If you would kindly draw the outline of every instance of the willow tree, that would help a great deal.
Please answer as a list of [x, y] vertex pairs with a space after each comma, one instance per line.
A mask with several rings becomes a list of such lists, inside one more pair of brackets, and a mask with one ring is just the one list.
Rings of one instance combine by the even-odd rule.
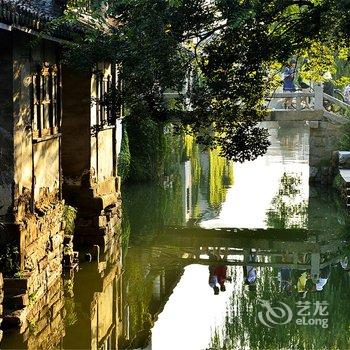
[[[91, 69], [98, 61], [108, 61], [118, 63], [122, 68], [123, 88], [114, 92], [114, 103], [124, 103], [127, 108], [127, 120], [135, 124], [146, 117], [158, 122], [171, 121], [176, 124], [178, 129], [193, 132], [198, 142], [209, 148], [219, 147], [221, 155], [239, 162], [254, 159], [265, 152], [269, 144], [267, 131], [258, 126], [265, 116], [264, 98], [273, 84], [268, 73], [275, 62], [283, 63], [294, 53], [312, 48], [312, 43], [317, 42], [337, 48], [348, 46], [347, 39], [350, 33], [349, 0], [130, 0], [108, 1], [96, 0], [87, 4], [85, 0], [77, 1], [67, 7], [65, 21], [84, 23], [84, 34], [78, 36], [67, 47], [65, 58], [71, 63]], [[167, 91], [177, 92], [178, 96], [171, 104], [165, 97]], [[190, 75], [191, 79], [190, 89], [184, 89], [184, 83]]]

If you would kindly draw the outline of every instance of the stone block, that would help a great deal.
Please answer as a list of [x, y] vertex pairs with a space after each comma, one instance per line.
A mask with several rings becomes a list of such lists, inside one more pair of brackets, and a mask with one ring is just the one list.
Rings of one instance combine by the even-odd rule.
[[61, 299], [57, 300], [51, 307], [52, 311], [53, 318], [54, 317], [59, 314], [60, 314], [60, 312], [64, 306], [64, 304], [63, 299]]
[[344, 169], [350, 169], [350, 151], [339, 151], [338, 159], [339, 163], [339, 168]]
[[319, 121], [309, 121], [308, 123], [310, 128], [312, 129], [316, 129], [319, 128]]
[[38, 263], [39, 272], [40, 272], [44, 271], [47, 267], [49, 263], [49, 259], [48, 256], [46, 256], [42, 258]]

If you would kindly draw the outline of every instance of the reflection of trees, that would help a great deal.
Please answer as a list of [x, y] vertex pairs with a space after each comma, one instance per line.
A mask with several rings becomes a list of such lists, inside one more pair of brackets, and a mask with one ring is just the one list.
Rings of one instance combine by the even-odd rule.
[[[324, 291], [320, 293], [309, 293], [305, 299], [299, 299], [295, 296], [288, 297], [275, 292], [275, 277], [276, 271], [263, 271], [266, 281], [258, 286], [258, 295], [254, 296], [241, 292], [235, 293], [232, 297], [225, 325], [223, 330], [217, 330], [213, 335], [211, 349], [223, 349], [222, 344], [226, 345], [225, 349], [291, 349], [349, 349], [350, 341], [348, 332], [350, 324], [350, 306], [347, 300], [350, 283], [348, 274], [334, 266], [330, 279]], [[278, 301], [282, 301], [290, 306], [293, 311], [293, 318], [291, 322], [285, 325], [278, 325], [269, 329], [261, 324], [257, 318], [257, 312], [263, 310], [257, 301], [258, 298], [270, 301], [272, 305], [278, 305]], [[314, 303], [318, 301], [325, 301], [329, 303], [327, 310], [330, 314], [319, 318], [328, 318], [328, 329], [318, 326], [296, 325], [296, 321], [298, 311], [296, 303], [300, 300], [310, 302], [311, 310], [314, 311]]]
[[152, 293], [153, 291], [152, 286], [153, 280], [145, 278], [148, 272], [143, 260], [139, 257], [132, 261], [127, 267], [124, 281], [127, 285], [128, 291], [125, 296], [129, 310], [129, 323], [131, 337], [130, 341], [136, 348], [140, 344], [133, 344], [139, 336], [143, 343], [143, 341], [148, 338], [148, 333], [152, 326], [152, 318], [150, 309], [150, 305], [152, 300]]
[[220, 207], [226, 198], [226, 194], [228, 186], [232, 185], [234, 181], [232, 167], [232, 163], [228, 162], [225, 158], [219, 156], [219, 149], [209, 150], [209, 180], [208, 201], [211, 207], [216, 208]]
[[298, 227], [302, 228], [307, 227], [307, 202], [301, 198], [301, 180], [300, 176], [291, 174], [284, 173], [281, 179], [281, 183], [277, 195], [273, 198], [270, 209], [268, 210], [266, 222], [268, 227], [277, 228], [289, 228]]
[[233, 174], [232, 163], [226, 161], [226, 159], [219, 156], [219, 151], [213, 150], [202, 154], [208, 163], [204, 164], [200, 150], [192, 136], [179, 136], [167, 134], [164, 139], [166, 152], [165, 157], [165, 171], [163, 184], [153, 184], [124, 186], [123, 193], [124, 210], [128, 213], [131, 229], [136, 234], [155, 232], [165, 225], [183, 225], [186, 220], [184, 216], [184, 192], [185, 180], [182, 175], [185, 161], [190, 160], [191, 164], [191, 195], [192, 211], [191, 218], [199, 218], [203, 211], [204, 204], [200, 202], [200, 191], [205, 199], [205, 206], [210, 207], [210, 211], [217, 212], [226, 196], [227, 188], [233, 184]]

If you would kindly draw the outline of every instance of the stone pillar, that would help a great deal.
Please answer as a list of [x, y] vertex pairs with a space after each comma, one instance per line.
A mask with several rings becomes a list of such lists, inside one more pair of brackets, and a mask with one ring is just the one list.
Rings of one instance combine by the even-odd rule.
[[335, 173], [332, 164], [333, 152], [337, 150], [337, 146], [343, 125], [338, 125], [325, 121], [309, 121], [310, 129], [310, 143], [309, 141], [310, 149], [309, 154], [310, 176], [310, 183], [324, 185], [329, 185], [332, 183]]
[[117, 174], [116, 158], [119, 147], [117, 133], [118, 123], [111, 114], [111, 109], [106, 106], [107, 102], [102, 101], [111, 85], [115, 83], [115, 72], [109, 64], [100, 64], [95, 72], [91, 73], [76, 71], [68, 67], [63, 68], [63, 91], [62, 158], [63, 180], [63, 195], [69, 204], [77, 208], [76, 230], [74, 236], [74, 242], [83, 245], [92, 245], [96, 244], [106, 246], [116, 232], [115, 228], [120, 222], [121, 211], [120, 206], [120, 180]]

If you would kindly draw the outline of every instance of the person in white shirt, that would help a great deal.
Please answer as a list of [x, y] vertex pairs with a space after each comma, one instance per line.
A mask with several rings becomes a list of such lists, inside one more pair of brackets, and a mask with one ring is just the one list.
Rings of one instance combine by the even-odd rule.
[[344, 100], [346, 103], [350, 104], [350, 84], [348, 84], [344, 89], [343, 93], [344, 99]]

